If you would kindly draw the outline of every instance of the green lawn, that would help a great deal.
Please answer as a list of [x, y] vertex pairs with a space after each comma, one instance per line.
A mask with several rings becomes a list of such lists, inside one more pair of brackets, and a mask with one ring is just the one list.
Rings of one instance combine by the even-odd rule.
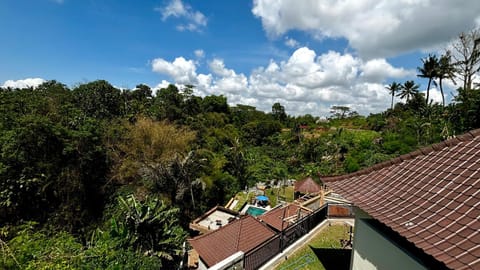
[[293, 202], [294, 196], [294, 187], [292, 186], [287, 186], [289, 187], [280, 188], [280, 190], [277, 188], [271, 188], [266, 190], [266, 195], [269, 199], [270, 203], [272, 207], [275, 207], [277, 203], [277, 193], [280, 200], [283, 200], [287, 202]]
[[[277, 203], [277, 192], [281, 200], [285, 200], [288, 202], [292, 202], [294, 197], [294, 187], [292, 186], [287, 186], [289, 187], [280, 188], [280, 191], [278, 191], [278, 188], [270, 188], [265, 191], [266, 196], [270, 199], [269, 200], [271, 207], [275, 207]], [[235, 206], [233, 210], [238, 211], [240, 211], [245, 202], [250, 202], [253, 197], [255, 197], [255, 193], [251, 192], [247, 194], [245, 192], [241, 191], [235, 195], [235, 199], [239, 201], [238, 202], [236, 206]]]
[[240, 211], [242, 206], [244, 205], [244, 203], [248, 201], [248, 202], [256, 195], [252, 192], [249, 192], [248, 194], [242, 191], [235, 195], [235, 199], [239, 201], [238, 202], [234, 208], [233, 210], [238, 211]]
[[276, 270], [294, 270], [292, 269], [301, 270], [324, 270], [324, 267], [310, 247], [317, 248], [341, 248], [340, 239], [347, 239], [348, 235], [349, 227], [342, 224], [327, 226], [316, 235], [302, 247], [298, 249], [295, 253], [289, 256], [288, 259], [275, 267]]

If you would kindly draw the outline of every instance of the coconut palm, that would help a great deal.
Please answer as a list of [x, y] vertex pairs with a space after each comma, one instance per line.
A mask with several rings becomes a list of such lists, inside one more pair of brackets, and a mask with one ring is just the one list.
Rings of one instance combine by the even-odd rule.
[[144, 178], [149, 179], [153, 182], [153, 189], [157, 191], [163, 192], [168, 194], [172, 203], [177, 203], [183, 201], [186, 193], [189, 192], [191, 197], [192, 207], [195, 208], [195, 202], [193, 188], [197, 186], [204, 188], [204, 184], [197, 176], [199, 173], [203, 160], [198, 159], [194, 151], [190, 151], [187, 155], [183, 155], [176, 153], [171, 160], [161, 163], [155, 163], [147, 165], [141, 168], [141, 173]]
[[438, 62], [438, 64], [436, 73], [436, 77], [437, 77], [439, 82], [438, 83], [442, 96], [442, 103], [444, 107], [445, 105], [445, 100], [442, 83], [443, 79], [451, 79], [453, 80], [455, 69], [455, 68], [451, 62], [451, 55], [449, 51], [447, 51], [447, 53], [441, 56]]
[[386, 86], [385, 88], [390, 91], [391, 97], [391, 109], [393, 110], [394, 101], [394, 97], [398, 91], [399, 92], [401, 89], [402, 85], [396, 82], [392, 82], [391, 84]]
[[418, 94], [419, 85], [414, 82], [413, 80], [410, 80], [405, 82], [403, 83], [405, 84], [401, 85], [400, 93], [397, 95], [402, 99], [406, 98], [407, 103], [410, 99], [412, 97]]
[[417, 70], [421, 73], [416, 76], [423, 78], [428, 78], [428, 83], [426, 97], [426, 103], [428, 106], [429, 98], [429, 92], [431, 85], [433, 79], [437, 77], [436, 73], [438, 69], [438, 58], [434, 55], [428, 54], [430, 55], [426, 58], [422, 59], [423, 65], [422, 67], [418, 67]]

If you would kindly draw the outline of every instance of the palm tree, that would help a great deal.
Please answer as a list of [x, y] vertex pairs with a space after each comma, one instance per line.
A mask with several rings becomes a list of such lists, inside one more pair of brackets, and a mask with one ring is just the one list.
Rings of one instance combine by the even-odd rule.
[[422, 67], [417, 67], [418, 70], [420, 74], [416, 75], [419, 77], [424, 78], [428, 78], [428, 82], [426, 98], [426, 103], [428, 106], [429, 98], [429, 92], [431, 85], [432, 80], [437, 77], [436, 73], [438, 68], [438, 58], [434, 55], [428, 54], [430, 55], [426, 58], [422, 59], [423, 65]]
[[442, 80], [445, 79], [451, 79], [453, 80], [455, 69], [455, 68], [451, 62], [451, 55], [449, 51], [447, 51], [446, 54], [442, 55], [439, 60], [436, 73], [436, 77], [440, 80], [438, 84], [442, 95], [442, 103], [444, 107], [445, 105], [445, 99], [443, 89]]
[[195, 202], [193, 188], [199, 186], [203, 189], [205, 184], [196, 176], [199, 174], [203, 160], [198, 159], [194, 151], [190, 151], [185, 156], [176, 152], [171, 160], [161, 163], [147, 164], [141, 168], [140, 172], [145, 179], [150, 179], [154, 184], [153, 186], [154, 190], [168, 194], [172, 203], [174, 204], [184, 201], [185, 193], [190, 192], [192, 207], [195, 208]]
[[418, 94], [419, 85], [414, 82], [415, 81], [411, 80], [405, 82], [403, 83], [405, 84], [401, 85], [400, 93], [397, 95], [402, 99], [406, 98], [407, 104], [409, 100], [409, 99], [417, 94]]
[[386, 86], [385, 88], [390, 91], [391, 97], [391, 108], [393, 111], [394, 98], [395, 94], [401, 90], [402, 85], [396, 82], [392, 82], [391, 84]]

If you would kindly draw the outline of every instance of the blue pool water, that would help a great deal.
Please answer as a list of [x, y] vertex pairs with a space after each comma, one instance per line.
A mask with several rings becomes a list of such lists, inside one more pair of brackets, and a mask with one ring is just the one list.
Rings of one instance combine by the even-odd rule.
[[246, 213], [250, 215], [255, 217], [261, 215], [267, 211], [264, 209], [253, 206], [249, 206], [249, 208], [247, 208]]

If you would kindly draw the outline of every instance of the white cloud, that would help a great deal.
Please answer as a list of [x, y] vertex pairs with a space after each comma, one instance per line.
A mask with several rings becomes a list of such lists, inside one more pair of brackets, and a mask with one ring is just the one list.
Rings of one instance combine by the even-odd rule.
[[155, 95], [156, 95], [159, 90], [163, 88], [167, 88], [171, 83], [171, 82], [164, 80], [163, 79], [160, 83], [153, 87], [152, 88], [152, 94]]
[[185, 4], [180, 0], [172, 0], [164, 7], [158, 7], [153, 10], [160, 12], [162, 16], [162, 20], [165, 21], [171, 17], [179, 18], [184, 20], [185, 22], [177, 25], [176, 29], [180, 31], [187, 31], [198, 32], [202, 30], [202, 28], [207, 26], [207, 20], [206, 16], [202, 13], [194, 10], [190, 5]]
[[200, 49], [198, 49], [194, 51], [194, 53], [197, 58], [203, 58], [205, 55], [204, 51]]
[[403, 68], [395, 68], [390, 65], [385, 59], [372, 59], [365, 63], [363, 70], [362, 76], [367, 80], [378, 80], [382, 78], [388, 77], [393, 78], [401, 78], [409, 76], [415, 76], [415, 71], [410, 70], [406, 70]]
[[286, 37], [285, 41], [285, 45], [291, 48], [296, 48], [300, 46], [298, 45], [300, 45], [298, 41], [292, 38], [290, 38]]
[[[442, 96], [440, 90], [436, 88], [431, 88], [429, 91], [429, 100], [434, 103], [442, 104]], [[424, 91], [425, 96], [426, 98], [426, 91]], [[445, 89], [443, 90], [445, 91]], [[447, 93], [443, 93], [445, 94]]]
[[223, 60], [219, 59], [215, 59], [208, 64], [211, 70], [218, 78], [214, 82], [212, 86], [211, 92], [218, 92], [225, 91], [231, 93], [239, 93], [248, 90], [248, 81], [247, 77], [243, 74], [237, 74], [234, 70], [226, 68]]
[[177, 57], [173, 62], [169, 62], [161, 58], [154, 59], [152, 62], [152, 71], [168, 75], [173, 78], [175, 78], [176, 82], [183, 84], [197, 84], [196, 76], [197, 77], [196, 71], [196, 67], [194, 61], [190, 60], [186, 60], [186, 59], [182, 57]]
[[187, 11], [181, 0], [172, 0], [169, 4], [162, 9], [163, 8], [157, 8], [156, 10], [161, 12], [162, 16], [162, 20], [165, 20], [172, 16], [175, 17], [179, 17], [187, 15]]
[[47, 80], [45, 80], [41, 78], [25, 78], [27, 79], [19, 80], [9, 80], [5, 81], [3, 85], [0, 87], [6, 88], [10, 87], [11, 88], [26, 88], [31, 87], [35, 88], [46, 81]]
[[313, 37], [320, 38], [326, 37], [331, 38], [345, 37], [351, 47], [358, 51], [362, 58], [382, 58], [388, 56], [394, 56], [421, 48], [428, 49], [447, 42], [461, 32], [469, 29], [474, 26], [479, 17], [480, 9], [480, 1], [420, 0], [381, 0], [377, 1], [369, 0], [361, 1], [355, 0], [333, 1], [303, 0], [254, 0], [252, 10], [253, 14], [261, 19], [265, 31], [272, 37], [277, 37], [285, 34], [291, 30], [299, 30], [311, 33]]
[[[258, 110], [271, 111], [271, 107], [275, 102], [279, 102], [286, 107], [287, 112], [294, 115], [307, 114], [328, 116], [332, 105], [344, 105], [365, 115], [369, 113], [382, 111], [390, 106], [390, 97], [385, 85], [388, 79], [404, 79], [415, 76], [415, 71], [394, 67], [385, 60], [380, 58], [367, 61], [347, 53], [342, 54], [332, 51], [319, 55], [305, 46], [296, 50], [287, 60], [279, 62], [272, 60], [268, 65], [259, 67], [253, 70], [248, 76], [227, 67], [222, 59], [215, 58], [208, 62], [209, 74], [197, 74], [197, 67], [194, 61], [179, 57], [172, 62], [161, 59], [152, 60], [152, 69], [156, 72], [169, 76], [176, 84], [192, 84], [196, 86], [196, 93], [202, 96], [213, 94], [226, 96], [230, 104], [234, 105], [239, 103], [255, 106]], [[438, 99], [433, 93], [431, 98]]]

